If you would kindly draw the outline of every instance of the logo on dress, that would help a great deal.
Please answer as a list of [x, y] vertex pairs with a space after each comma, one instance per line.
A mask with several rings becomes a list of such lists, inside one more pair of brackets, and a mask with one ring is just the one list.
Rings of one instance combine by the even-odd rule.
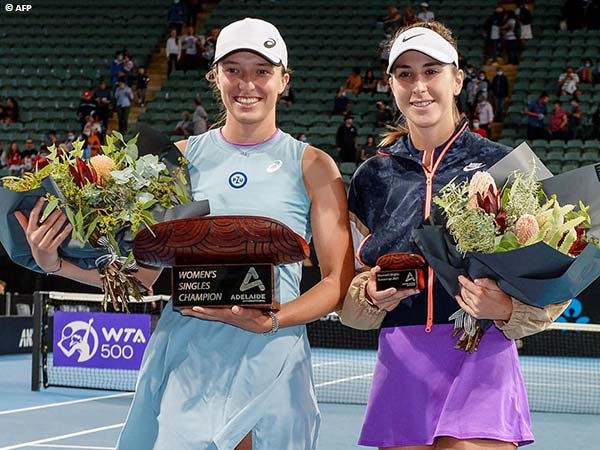
[[463, 168], [463, 171], [467, 172], [476, 170], [481, 168], [485, 166], [485, 164], [483, 163], [471, 163], [469, 164]]
[[275, 39], [271, 38], [267, 40], [263, 43], [264, 47], [269, 48], [269, 49], [274, 47], [276, 46], [276, 42]]
[[283, 164], [283, 161], [281, 160], [277, 160], [273, 162], [272, 162], [266, 169], [268, 173], [272, 173], [275, 172], [281, 168]]
[[77, 362], [84, 362], [90, 360], [95, 354], [98, 348], [99, 342], [98, 335], [92, 325], [94, 319], [90, 319], [88, 322], [82, 321], [73, 321], [65, 325], [61, 332], [61, 338], [57, 345], [68, 359], [77, 354]]
[[246, 175], [242, 172], [233, 172], [229, 177], [229, 184], [232, 188], [237, 189], [243, 188], [247, 183], [248, 179]]
[[258, 287], [261, 292], [265, 291], [265, 286], [261, 280], [255, 268], [251, 267], [245, 277], [239, 289], [241, 293], [242, 292]]

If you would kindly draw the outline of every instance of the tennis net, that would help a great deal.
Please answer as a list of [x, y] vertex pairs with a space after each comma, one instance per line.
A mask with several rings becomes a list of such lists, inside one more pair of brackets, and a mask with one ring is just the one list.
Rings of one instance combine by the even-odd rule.
[[[523, 374], [528, 392], [531, 411], [600, 414], [600, 325], [555, 323], [545, 332], [517, 341]], [[306, 326], [313, 351], [312, 358], [317, 395], [320, 402], [366, 404], [376, 358], [378, 331], [360, 331], [343, 326], [336, 314], [330, 314]], [[53, 323], [57, 312], [75, 314], [101, 312], [101, 295], [50, 292], [35, 294], [34, 315], [34, 348], [32, 376], [32, 389], [37, 390], [41, 386], [67, 386], [112, 390], [133, 391], [138, 371], [115, 368], [66, 367], [55, 364], [53, 348]], [[167, 306], [168, 296], [144, 297], [144, 302], [131, 302], [130, 312], [149, 316], [150, 330], [154, 329], [163, 308]], [[85, 320], [78, 320], [85, 326]]]

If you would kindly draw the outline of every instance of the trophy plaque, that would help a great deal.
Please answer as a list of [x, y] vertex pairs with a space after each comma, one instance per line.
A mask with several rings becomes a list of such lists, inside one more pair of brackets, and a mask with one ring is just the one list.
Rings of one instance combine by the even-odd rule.
[[381, 266], [381, 271], [376, 274], [376, 283], [378, 292], [392, 287], [398, 289], [425, 289], [425, 274], [424, 270], [426, 263], [423, 257], [417, 254], [409, 253], [393, 253], [384, 255], [378, 258], [376, 265]]
[[207, 307], [223, 307], [240, 306], [275, 310], [279, 309], [274, 273], [274, 265], [286, 264], [300, 261], [309, 255], [309, 247], [305, 240], [281, 222], [270, 218], [255, 216], [204, 216], [162, 222], [138, 233], [134, 241], [133, 250], [136, 261], [147, 266], [172, 267], [172, 301], [175, 308], [198, 306]]

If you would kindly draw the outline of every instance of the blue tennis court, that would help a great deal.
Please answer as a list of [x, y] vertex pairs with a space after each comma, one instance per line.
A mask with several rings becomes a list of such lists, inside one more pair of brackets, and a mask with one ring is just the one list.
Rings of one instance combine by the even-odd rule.
[[[3, 381], [0, 385], [0, 450], [19, 449], [90, 449], [106, 450], [113, 449], [126, 416], [133, 393], [71, 388], [51, 388], [37, 392], [30, 391], [31, 355], [12, 355], [0, 357], [0, 371]], [[313, 362], [318, 395], [324, 399], [355, 395], [349, 399], [357, 402], [366, 399], [375, 353], [370, 351], [315, 349]], [[544, 372], [554, 370], [566, 361], [549, 363], [550, 358], [523, 358], [523, 369], [531, 391], [534, 386], [533, 396], [555, 396], [554, 401], [566, 402], [566, 408], [584, 401], [588, 406], [600, 408], [600, 361], [575, 363], [572, 369], [558, 375], [565, 383], [550, 382]], [[535, 450], [596, 449], [600, 440], [600, 414], [571, 414], [533, 413], [533, 421], [537, 442], [528, 448]], [[365, 405], [322, 403], [323, 423], [319, 449], [328, 450], [349, 450], [363, 448], [356, 445]], [[564, 392], [565, 384], [571, 386], [571, 392]], [[532, 384], [531, 378], [541, 378]]]

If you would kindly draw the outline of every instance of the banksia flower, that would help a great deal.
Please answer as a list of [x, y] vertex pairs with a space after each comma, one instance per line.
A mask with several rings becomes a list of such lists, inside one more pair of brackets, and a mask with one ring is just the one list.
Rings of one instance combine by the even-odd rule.
[[520, 244], [524, 244], [531, 238], [537, 234], [540, 230], [538, 223], [536, 219], [533, 215], [528, 214], [524, 214], [516, 222], [514, 227], [516, 236]]
[[115, 168], [115, 164], [112, 159], [105, 155], [97, 155], [90, 158], [89, 163], [95, 170], [99, 176], [99, 184], [102, 184], [100, 180], [107, 180], [110, 176], [110, 172]]
[[469, 200], [467, 207], [470, 208], [478, 207], [477, 194], [484, 196], [490, 191], [490, 186], [492, 195], [497, 195], [497, 188], [494, 180], [488, 172], [478, 171], [473, 176], [470, 181], [469, 186], [468, 194]]

